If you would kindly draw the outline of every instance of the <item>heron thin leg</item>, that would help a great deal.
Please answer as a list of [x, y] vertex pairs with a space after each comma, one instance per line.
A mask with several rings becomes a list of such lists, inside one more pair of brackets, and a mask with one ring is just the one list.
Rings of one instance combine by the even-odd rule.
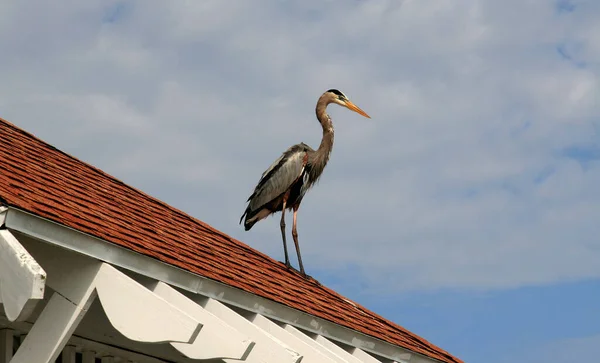
[[289, 269], [291, 266], [288, 254], [286, 241], [285, 224], [285, 216], [286, 202], [285, 200], [283, 201], [282, 214], [280, 224], [283, 243], [285, 258], [285, 264]]
[[297, 213], [298, 209], [296, 206], [293, 211], [293, 219], [292, 234], [296, 250], [299, 263], [300, 271], [302, 275], [306, 276], [306, 274], [303, 265], [299, 246], [297, 228]]

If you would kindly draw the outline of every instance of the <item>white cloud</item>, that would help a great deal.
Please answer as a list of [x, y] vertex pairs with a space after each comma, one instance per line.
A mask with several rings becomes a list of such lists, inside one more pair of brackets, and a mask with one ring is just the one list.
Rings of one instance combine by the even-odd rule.
[[[277, 218], [258, 223], [250, 233], [236, 225], [245, 200], [262, 172], [287, 146], [302, 141], [318, 147], [320, 131], [312, 110], [319, 94], [330, 87], [340, 88], [373, 117], [370, 121], [333, 105], [330, 111], [336, 126], [336, 143], [332, 158], [319, 185], [306, 196], [298, 220], [304, 260], [310, 270], [346, 271], [349, 265], [361, 272], [347, 277], [350, 285], [358, 278], [370, 289], [503, 288], [600, 276], [600, 259], [597, 222], [600, 217], [600, 161], [591, 159], [581, 163], [563, 151], [574, 146], [600, 145], [600, 140], [592, 125], [600, 115], [598, 26], [592, 12], [599, 6], [591, 1], [579, 3], [574, 13], [560, 13], [548, 2], [441, 1], [435, 2], [359, 1], [339, 6], [339, 2], [234, 4], [219, 2], [74, 2], [64, 9], [39, 3], [40, 16], [31, 14], [29, 5], [3, 4], [0, 13], [0, 40], [1, 116], [69, 152], [280, 259], [281, 245]], [[572, 59], [562, 57], [556, 48], [564, 44]]]

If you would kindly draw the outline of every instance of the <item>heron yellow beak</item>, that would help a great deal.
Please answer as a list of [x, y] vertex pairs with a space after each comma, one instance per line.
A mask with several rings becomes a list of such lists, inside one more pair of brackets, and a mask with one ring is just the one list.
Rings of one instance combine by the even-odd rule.
[[370, 118], [371, 118], [370, 116], [357, 106], [349, 100], [347, 100], [343, 102], [345, 102], [345, 106], [349, 109], [365, 117]]

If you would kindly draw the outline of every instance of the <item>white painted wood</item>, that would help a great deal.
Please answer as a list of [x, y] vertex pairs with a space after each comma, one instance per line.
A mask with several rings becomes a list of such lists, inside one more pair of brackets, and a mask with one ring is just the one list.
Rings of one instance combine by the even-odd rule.
[[331, 363], [336, 362], [325, 354], [319, 349], [299, 339], [269, 319], [261, 315], [254, 313], [242, 313], [243, 316], [254, 324], [286, 344], [303, 356], [302, 363]]
[[103, 263], [68, 251], [59, 249], [47, 244], [41, 242], [27, 243], [28, 250], [44, 268], [47, 272], [48, 276], [46, 283], [54, 290], [66, 298], [76, 303], [85, 297], [90, 295], [95, 289], [94, 281], [98, 274]]
[[9, 363], [12, 357], [14, 338], [14, 330], [10, 329], [0, 329], [0, 363]]
[[69, 338], [83, 317], [96, 294], [92, 292], [85, 297], [83, 297], [77, 302], [73, 302], [67, 299], [58, 293], [54, 293], [52, 297], [42, 312], [12, 359], [11, 363], [30, 363], [34, 362], [45, 363], [54, 362]]
[[408, 363], [408, 361], [400, 360], [392, 360], [385, 358], [379, 357], [380, 362], [385, 363]]
[[76, 347], [72, 345], [66, 345], [62, 352], [61, 357], [61, 363], [76, 363]]
[[302, 359], [302, 363], [306, 363], [301, 355], [296, 351], [267, 332], [253, 324], [225, 305], [211, 298], [204, 298], [197, 296], [195, 301], [199, 303], [209, 312], [218, 317], [243, 334], [248, 335], [256, 344], [253, 348], [250, 356], [258, 356], [261, 362], [268, 363], [276, 362], [279, 363], [299, 363]]
[[1, 206], [0, 207], [0, 227], [3, 227], [5, 222], [6, 217], [8, 209], [7, 207]]
[[82, 363], [95, 363], [96, 352], [89, 350], [84, 350], [82, 353]]
[[[146, 344], [134, 342], [123, 338], [122, 341], [135, 343], [132, 345], [115, 345], [115, 342], [103, 343], [96, 340], [92, 340], [85, 337], [86, 332], [80, 329], [85, 325], [80, 323], [76, 332], [84, 336], [72, 335], [67, 344], [75, 346], [83, 352], [83, 363], [95, 363], [95, 357], [109, 356], [119, 357], [118, 363], [123, 363], [123, 361], [131, 361], [137, 363], [154, 363], [177, 362], [186, 363], [199, 362], [198, 360], [194, 360], [184, 357], [169, 346], [165, 344]], [[150, 353], [144, 351], [139, 347], [161, 347], [173, 353], [171, 356], [167, 356], [160, 358]], [[26, 333], [30, 331], [34, 324], [29, 322], [16, 322], [10, 324], [15, 327], [15, 331]], [[84, 322], [93, 317], [92, 314], [97, 311], [96, 307], [101, 308], [99, 304], [92, 304], [97, 305], [87, 311]], [[0, 315], [0, 326], [5, 326], [10, 323], [4, 316]], [[207, 361], [206, 362], [216, 363], [219, 361]], [[25, 337], [25, 333], [21, 336]], [[242, 363], [242, 361], [237, 362]]]
[[345, 350], [330, 340], [318, 334], [315, 338], [316, 342], [322, 345], [326, 348], [332, 351], [338, 355], [343, 357], [349, 363], [359, 363], [362, 361], [357, 358], [353, 356]]
[[[87, 339], [75, 336], [72, 336], [69, 342], [78, 346], [84, 346], [83, 363], [95, 363], [94, 359], [98, 356], [109, 356], [118, 357], [135, 362], [152, 363], [163, 363], [166, 361], [156, 358], [135, 352], [110, 345], [108, 345]], [[166, 359], [167, 361], [175, 361], [171, 359]], [[188, 362], [190, 360], [187, 359], [184, 361]], [[86, 362], [86, 358], [90, 360]], [[100, 354], [96, 352], [102, 352]]]
[[314, 340], [312, 338], [296, 328], [288, 324], [283, 324], [283, 329], [293, 335], [297, 338], [319, 350], [333, 360], [337, 362], [349, 363], [343, 357], [337, 354], [331, 350], [326, 348], [325, 346], [321, 345]]
[[[371, 355], [362, 350], [358, 348], [352, 348], [350, 351], [353, 356], [357, 358], [361, 361], [365, 363], [383, 363], [382, 361], [377, 359]], [[397, 363], [399, 362], [391, 361], [393, 362], [388, 362], [391, 363]]]
[[[52, 245], [82, 254], [98, 260], [102, 260], [140, 275], [167, 283], [195, 295], [203, 295], [268, 317], [278, 321], [301, 327], [303, 330], [322, 335], [386, 358], [390, 361], [403, 361], [402, 357], [413, 353], [408, 349], [382, 341], [368, 335], [300, 311], [268, 299], [241, 290], [162, 262], [73, 229], [23, 211], [13, 208], [9, 208], [5, 223], [7, 228]], [[428, 358], [428, 363], [433, 363], [437, 360]]]
[[96, 291], [106, 316], [115, 329], [131, 340], [154, 343], [163, 342], [178, 342], [189, 343], [194, 340], [201, 328], [201, 324], [185, 313], [153, 293], [137, 282], [110, 265], [70, 251], [57, 248], [49, 244], [38, 242], [29, 242], [28, 247], [30, 251], [40, 262], [48, 272], [48, 286], [72, 301], [77, 301], [92, 291]]
[[207, 359], [244, 360], [248, 362], [259, 361], [247, 356], [251, 353], [254, 343], [247, 335], [241, 333], [182, 294], [173, 288], [162, 282], [158, 282], [153, 287], [149, 287], [154, 293], [188, 314], [198, 321], [203, 325], [202, 329], [193, 344], [171, 343], [175, 348], [187, 356], [194, 359]]
[[[377, 357], [378, 360], [383, 363], [425, 363], [438, 362], [424, 357], [416, 354], [406, 353], [398, 354], [395, 359], [390, 359], [383, 357]], [[362, 351], [363, 350], [358, 348], [354, 348], [350, 350], [353, 354], [358, 351]]]
[[31, 304], [27, 304], [31, 298], [38, 300], [43, 298], [46, 277], [46, 273], [30, 254], [8, 230], [0, 230], [0, 301], [3, 304], [6, 315], [10, 321], [23, 320], [27, 318], [35, 306], [35, 301]]
[[173, 342], [192, 343], [202, 327], [200, 323], [187, 314], [108, 264], [103, 264], [100, 271], [95, 280], [95, 286], [103, 308], [110, 322], [118, 331], [131, 340], [147, 342]]

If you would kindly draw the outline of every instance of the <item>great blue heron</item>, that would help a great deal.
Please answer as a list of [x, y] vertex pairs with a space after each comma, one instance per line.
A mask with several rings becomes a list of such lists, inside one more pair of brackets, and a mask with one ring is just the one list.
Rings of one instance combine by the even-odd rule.
[[250, 230], [254, 224], [270, 215], [280, 211], [282, 212], [280, 224], [285, 256], [286, 267], [291, 268], [287, 249], [285, 227], [285, 208], [293, 210], [293, 219], [292, 234], [302, 275], [306, 276], [301, 257], [298, 240], [297, 225], [297, 212], [301, 202], [307, 190], [315, 184], [320, 177], [328, 161], [333, 147], [334, 135], [333, 125], [330, 117], [325, 110], [330, 103], [335, 103], [356, 112], [365, 117], [370, 118], [365, 112], [355, 105], [341, 92], [335, 89], [331, 89], [322, 94], [316, 105], [316, 115], [322, 127], [323, 135], [319, 148], [315, 150], [303, 143], [297, 144], [286, 150], [262, 175], [254, 191], [247, 200], [248, 205], [240, 220], [240, 225], [243, 219], [246, 232]]

